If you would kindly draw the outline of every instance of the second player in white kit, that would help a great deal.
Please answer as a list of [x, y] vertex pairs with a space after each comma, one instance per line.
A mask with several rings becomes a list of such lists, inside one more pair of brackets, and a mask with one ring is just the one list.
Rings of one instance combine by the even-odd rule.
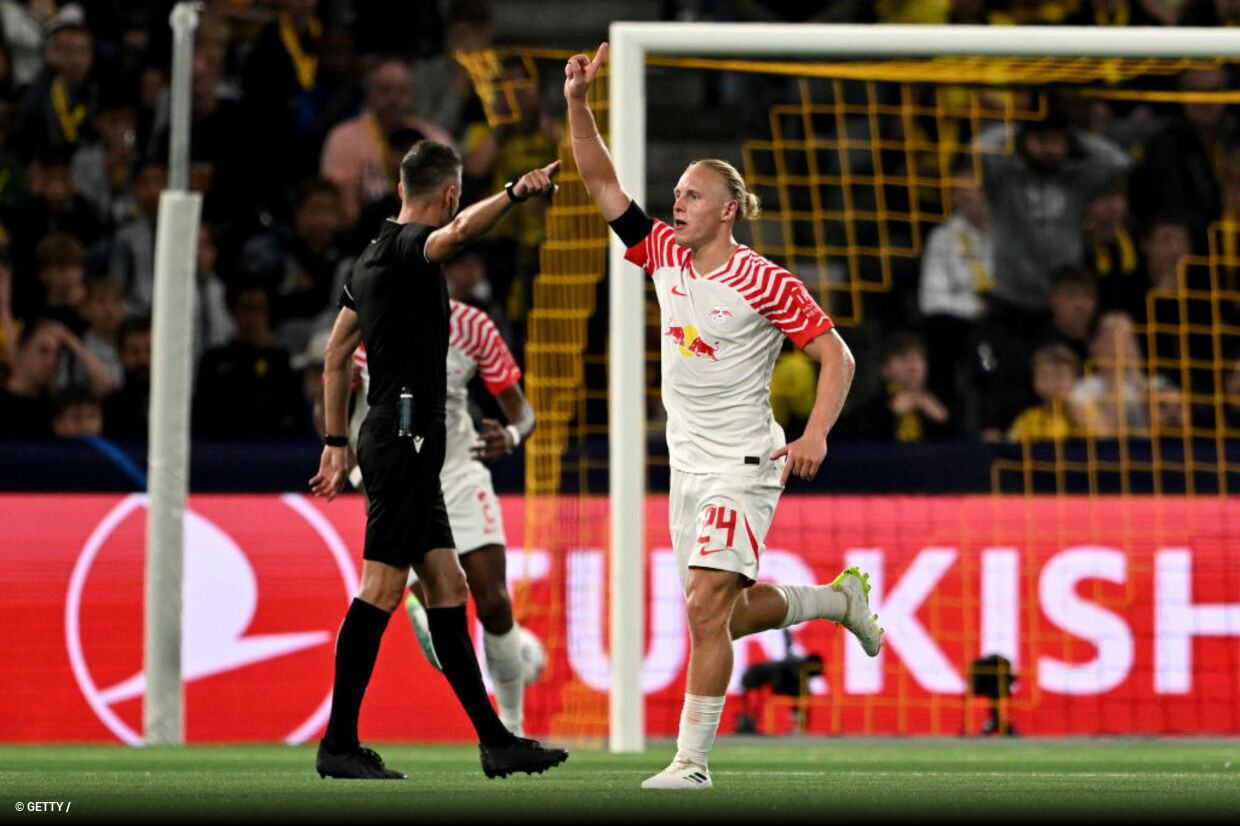
[[[505, 555], [506, 541], [501, 510], [488, 468], [483, 464], [511, 452], [534, 429], [535, 415], [520, 389], [521, 370], [491, 319], [483, 311], [454, 299], [450, 301], [451, 314], [447, 357], [446, 450], [440, 478], [450, 525], [484, 631], [485, 662], [496, 696], [501, 720], [513, 733], [523, 736], [523, 698], [525, 686], [538, 677], [545, 654], [538, 638], [515, 622], [507, 589]], [[498, 421], [483, 419], [483, 433], [476, 431], [469, 409], [468, 385], [476, 374], [496, 400], [510, 423], [502, 427]], [[411, 574], [406, 604], [420, 648], [430, 662], [438, 666], [416, 580]], [[359, 387], [350, 421], [350, 439], [354, 444], [367, 411], [366, 398], [369, 378], [365, 348], [360, 346], [353, 356]], [[354, 467], [349, 480], [361, 488], [360, 469]]]

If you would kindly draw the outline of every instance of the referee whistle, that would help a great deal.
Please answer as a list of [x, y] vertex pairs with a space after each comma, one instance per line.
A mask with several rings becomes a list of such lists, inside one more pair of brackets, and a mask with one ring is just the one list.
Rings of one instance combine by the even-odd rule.
[[413, 395], [410, 387], [402, 387], [398, 404], [398, 438], [413, 438]]

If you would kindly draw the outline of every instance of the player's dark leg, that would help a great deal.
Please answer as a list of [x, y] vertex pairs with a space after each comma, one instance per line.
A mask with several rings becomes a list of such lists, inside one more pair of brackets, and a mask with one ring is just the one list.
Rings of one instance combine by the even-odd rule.
[[376, 561], [364, 560], [359, 596], [354, 599], [338, 632], [332, 705], [326, 733], [320, 745], [315, 765], [322, 776], [367, 779], [404, 779], [405, 775], [385, 768], [377, 754], [359, 745], [357, 725], [361, 705], [391, 611], [398, 605], [407, 575], [407, 571]]
[[475, 604], [478, 618], [483, 627], [487, 670], [492, 682], [502, 723], [515, 734], [523, 735], [523, 714], [524, 680], [519, 629], [514, 620], [506, 576], [506, 553], [502, 546], [492, 543], [460, 557]]
[[435, 648], [445, 675], [474, 726], [480, 741], [483, 769], [489, 777], [504, 776], [515, 771], [540, 772], [563, 761], [568, 756], [564, 750], [543, 748], [534, 741], [516, 737], [505, 728], [491, 705], [483, 684], [466, 622], [465, 604], [468, 594], [465, 576], [454, 549], [437, 548], [429, 552], [415, 568], [428, 598], [427, 614]]

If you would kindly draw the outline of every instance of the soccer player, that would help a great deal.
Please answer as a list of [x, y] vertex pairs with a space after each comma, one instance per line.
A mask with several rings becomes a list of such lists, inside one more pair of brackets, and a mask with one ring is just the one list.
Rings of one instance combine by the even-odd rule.
[[[625, 256], [653, 278], [662, 321], [662, 395], [667, 414], [667, 436], [671, 469], [670, 530], [685, 596], [691, 647], [676, 756], [666, 769], [641, 783], [648, 789], [703, 789], [712, 786], [708, 765], [733, 665], [732, 641], [742, 636], [822, 617], [842, 624], [856, 636], [869, 656], [879, 653], [882, 632], [868, 606], [868, 575], [848, 567], [828, 586], [786, 586], [755, 582], [764, 540], [780, 494], [790, 474], [812, 480], [826, 455], [826, 436], [840, 413], [855, 369], [851, 352], [797, 277], [733, 240], [734, 222], [756, 216], [759, 204], [734, 168], [722, 160], [704, 160], [690, 164], [675, 187], [674, 226], [649, 217], [622, 188], [588, 106], [587, 93], [606, 55], [605, 42], [592, 60], [580, 54], [567, 61], [565, 89], [574, 158], [595, 205], [629, 250]], [[785, 335], [821, 365], [814, 404], [803, 435], [788, 445], [772, 414], [769, 398], [770, 374]]]
[[390, 613], [400, 604], [411, 565], [426, 589], [428, 624], [444, 674], [479, 736], [482, 767], [488, 778], [520, 771], [541, 772], [562, 762], [568, 754], [513, 735], [498, 718], [485, 691], [466, 621], [467, 585], [447, 518], [439, 477], [446, 449], [445, 398], [450, 309], [441, 263], [490, 229], [513, 203], [538, 193], [551, 194], [558, 162], [527, 173], [501, 191], [458, 213], [462, 160], [450, 147], [422, 140], [401, 161], [398, 189], [402, 206], [396, 219], [387, 221], [358, 259], [342, 290], [341, 305], [324, 354], [324, 447], [318, 472], [309, 482], [314, 493], [331, 501], [342, 491], [347, 471], [347, 408], [353, 351], [365, 342], [370, 366], [369, 410], [358, 440], [358, 458], [369, 497], [360, 589], [338, 630], [332, 710], [315, 761], [320, 776], [365, 779], [404, 779], [406, 775], [387, 768], [377, 754], [359, 743], [357, 728], [360, 707]]
[[[530, 435], [535, 425], [535, 415], [520, 387], [521, 371], [493, 322], [483, 311], [451, 298], [447, 377], [446, 416], [447, 449], [440, 477], [449, 521], [484, 634], [486, 664], [494, 687], [501, 721], [513, 734], [524, 736], [522, 719], [525, 682], [522, 641], [530, 633], [515, 623], [506, 582], [506, 541], [499, 502], [494, 491], [489, 471], [484, 464], [509, 454]], [[425, 588], [413, 578], [405, 605], [423, 654], [437, 669], [441, 667], [432, 642], [425, 606]], [[477, 373], [510, 423], [505, 426], [495, 420], [483, 418], [481, 435], [475, 428], [468, 409], [468, 384]], [[369, 369], [364, 345], [354, 353], [354, 364], [361, 382], [350, 420], [350, 442], [354, 447], [368, 408], [364, 400], [369, 386]], [[355, 467], [349, 478], [364, 492], [360, 470]]]

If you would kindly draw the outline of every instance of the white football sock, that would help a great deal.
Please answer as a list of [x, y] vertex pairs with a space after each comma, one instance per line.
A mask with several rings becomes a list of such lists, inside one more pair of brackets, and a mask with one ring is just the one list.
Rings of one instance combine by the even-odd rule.
[[523, 737], [523, 703], [524, 685], [519, 632], [515, 621], [510, 631], [500, 635], [484, 632], [484, 649], [488, 673], [494, 688], [500, 720], [511, 732]]
[[683, 707], [677, 741], [677, 759], [687, 760], [703, 767], [707, 766], [709, 755], [712, 749], [724, 704], [726, 698], [695, 695], [686, 693]]
[[844, 594], [837, 591], [828, 585], [803, 586], [789, 585], [775, 585], [784, 594], [788, 604], [787, 614], [779, 627], [784, 628], [812, 619], [825, 619], [837, 622], [843, 619], [847, 610], [847, 600]]

